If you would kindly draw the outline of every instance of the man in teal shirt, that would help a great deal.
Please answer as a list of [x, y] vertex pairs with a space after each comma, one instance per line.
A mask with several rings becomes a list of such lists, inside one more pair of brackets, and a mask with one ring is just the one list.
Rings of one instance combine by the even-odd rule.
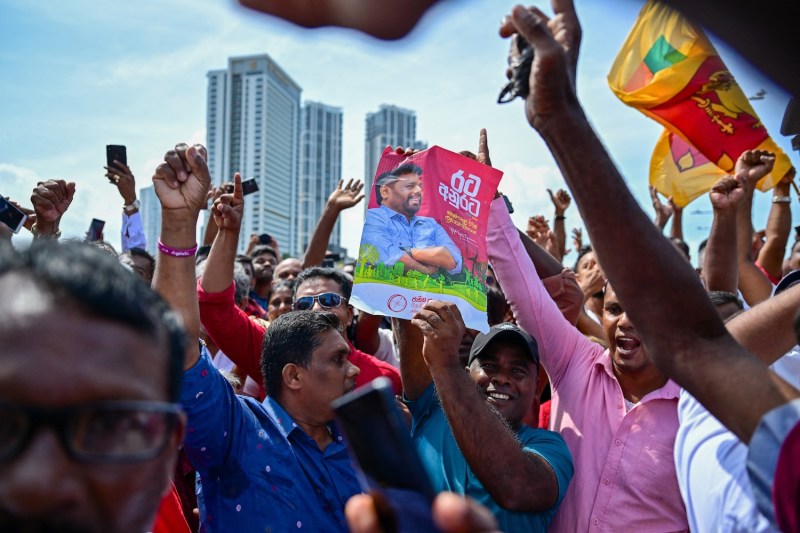
[[525, 426], [521, 421], [531, 409], [535, 397], [538, 374], [538, 353], [535, 340], [514, 324], [506, 323], [493, 326], [488, 334], [479, 334], [471, 349], [467, 371], [458, 363], [458, 348], [464, 333], [464, 325], [458, 308], [452, 303], [429, 301], [417, 314], [411, 324], [397, 322], [404, 396], [412, 415], [412, 438], [435, 490], [467, 494], [489, 508], [495, 514], [501, 531], [546, 531], [566, 491], [573, 472], [572, 458], [562, 438], [557, 433]]

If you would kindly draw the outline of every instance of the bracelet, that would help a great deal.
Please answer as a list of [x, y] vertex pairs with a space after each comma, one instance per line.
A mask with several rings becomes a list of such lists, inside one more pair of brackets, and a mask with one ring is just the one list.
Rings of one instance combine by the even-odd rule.
[[159, 238], [157, 245], [159, 251], [164, 254], [169, 256], [181, 258], [186, 257], [194, 257], [198, 247], [196, 243], [192, 248], [184, 249], [179, 249], [167, 246]]
[[555, 220], [564, 220], [566, 219], [565, 215], [556, 215], [555, 218]]
[[790, 196], [777, 196], [777, 195], [773, 197], [772, 202], [773, 203], [787, 203], [787, 204], [791, 202], [791, 200]]
[[38, 231], [37, 225], [34, 221], [29, 230], [34, 238], [41, 239], [49, 239], [56, 240], [61, 237], [61, 232], [59, 228], [55, 233], [48, 235], [40, 234]]

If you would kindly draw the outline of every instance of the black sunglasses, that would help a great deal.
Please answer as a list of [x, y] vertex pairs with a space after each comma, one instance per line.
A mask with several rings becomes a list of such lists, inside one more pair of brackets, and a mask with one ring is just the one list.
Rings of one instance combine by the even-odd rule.
[[337, 293], [329, 292], [316, 295], [300, 297], [295, 300], [293, 306], [294, 310], [308, 310], [313, 308], [315, 304], [315, 301], [318, 301], [321, 307], [328, 309], [340, 306], [343, 301], [347, 300]]

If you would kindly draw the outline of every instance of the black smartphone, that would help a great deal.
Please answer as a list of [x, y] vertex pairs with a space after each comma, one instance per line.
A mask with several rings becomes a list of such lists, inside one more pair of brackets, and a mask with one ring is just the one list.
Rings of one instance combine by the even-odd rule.
[[503, 194], [501, 194], [502, 197], [507, 208], [509, 213], [512, 214], [514, 213], [514, 209], [513, 206], [507, 196]]
[[27, 215], [12, 204], [2, 196], [0, 196], [0, 222], [2, 222], [10, 228], [15, 234], [19, 232], [27, 219]]
[[115, 165], [113, 163], [115, 160], [127, 165], [127, 160], [126, 147], [122, 145], [106, 145], [107, 166], [111, 169], [115, 168]]
[[105, 222], [102, 220], [97, 219], [93, 219], [90, 225], [90, 227], [87, 233], [86, 240], [88, 242], [92, 242], [101, 241], [103, 236], [103, 230]]
[[259, 243], [263, 245], [270, 245], [271, 243], [272, 238], [269, 234], [265, 233], [264, 233], [260, 235], [259, 236]]
[[334, 401], [332, 405], [338, 425], [346, 436], [350, 451], [359, 467], [362, 485], [365, 491], [377, 492], [393, 508], [396, 521], [392, 529], [402, 532], [438, 532], [431, 518], [431, 505], [436, 494], [412, 443], [410, 431], [400, 413], [389, 378], [380, 377]]
[[257, 192], [259, 188], [255, 177], [250, 179], [242, 182], [242, 191], [243, 195], [248, 195]]

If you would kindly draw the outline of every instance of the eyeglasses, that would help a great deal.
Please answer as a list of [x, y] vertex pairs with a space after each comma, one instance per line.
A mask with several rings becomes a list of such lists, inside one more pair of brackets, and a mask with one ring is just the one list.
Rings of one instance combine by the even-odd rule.
[[64, 449], [73, 460], [86, 463], [131, 463], [149, 460], [159, 455], [166, 445], [176, 424], [181, 409], [180, 405], [163, 402], [133, 401], [121, 401], [59, 408], [37, 408], [0, 402], [0, 463], [8, 462], [22, 452], [36, 432], [43, 426], [53, 427]]
[[315, 301], [319, 302], [320, 306], [327, 309], [340, 306], [343, 301], [347, 299], [336, 293], [331, 292], [327, 292], [317, 295], [300, 297], [296, 299], [293, 305], [294, 310], [308, 310], [313, 308], [315, 304]]

